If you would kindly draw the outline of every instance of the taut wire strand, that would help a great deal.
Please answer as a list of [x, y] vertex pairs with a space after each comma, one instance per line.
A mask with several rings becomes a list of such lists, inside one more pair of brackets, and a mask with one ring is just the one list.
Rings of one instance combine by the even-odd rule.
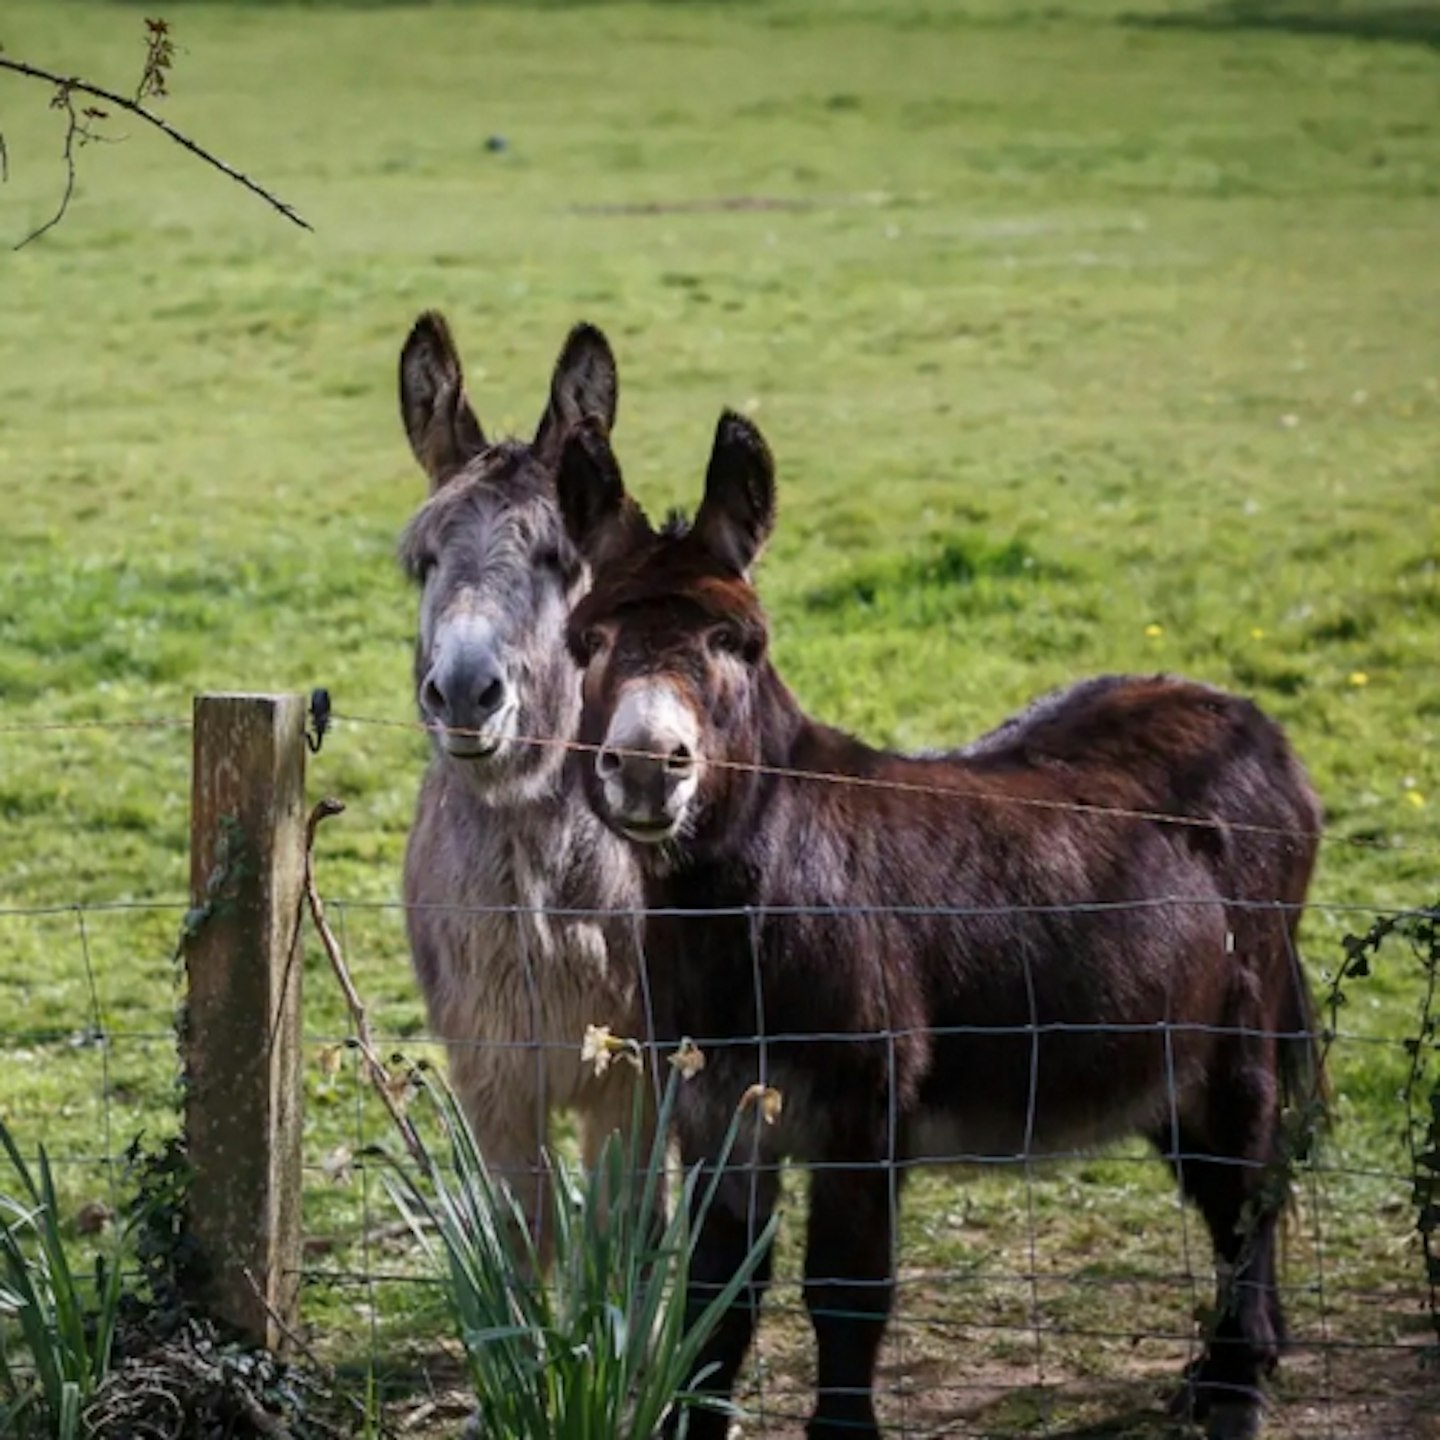
[[[1005, 794], [974, 788], [834, 773], [740, 761], [712, 760], [706, 762], [718, 769], [862, 789], [963, 799], [985, 804], [1008, 805], [1057, 813], [1068, 813], [1286, 839], [1421, 856], [1440, 855], [1440, 848], [1420, 844], [1401, 834], [1377, 837], [1278, 827], [1128, 807]], [[14, 723], [0, 724], [0, 735], [73, 731], [143, 729], [190, 729], [191, 720], [177, 717], [144, 717], [133, 719]], [[477, 730], [417, 720], [397, 720], [332, 710], [330, 719], [352, 725], [401, 730], [430, 735], [449, 734], [465, 737], [477, 736]], [[597, 753], [600, 746], [570, 738], [516, 735], [513, 742], [526, 746], [555, 748], [577, 753]], [[665, 759], [662, 755], [642, 750], [610, 747], [617, 754], [628, 758]]]
[[[709, 759], [705, 762], [714, 768], [784, 779], [824, 783], [851, 788], [952, 798], [1055, 812], [1081, 814], [1238, 833], [1418, 854], [1440, 854], [1434, 847], [1415, 846], [1400, 836], [1388, 839], [1338, 835], [1330, 832], [1279, 827], [1127, 807], [1004, 794], [986, 790], [803, 769], [755, 762]], [[475, 738], [481, 733], [473, 728], [445, 726], [434, 722], [391, 720], [336, 711], [332, 718], [349, 724], [409, 730], [417, 733]], [[511, 737], [515, 744], [593, 754], [603, 748], [593, 743], [567, 738], [518, 735]], [[606, 745], [607, 751], [623, 758], [665, 760], [663, 753]], [[900, 756], [896, 758], [933, 759], [951, 758], [944, 756]], [[959, 751], [952, 758], [963, 758]]]

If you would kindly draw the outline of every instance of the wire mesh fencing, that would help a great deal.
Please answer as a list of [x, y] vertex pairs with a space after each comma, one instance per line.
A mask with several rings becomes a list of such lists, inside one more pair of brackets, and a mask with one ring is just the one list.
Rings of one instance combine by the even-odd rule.
[[[880, 1356], [876, 1402], [885, 1432], [905, 1436], [1164, 1433], [1164, 1408], [1214, 1320], [1215, 1277], [1210, 1234], [1169, 1173], [1196, 1158], [1176, 1132], [1177, 1088], [1139, 1138], [1100, 1147], [1046, 1141], [1041, 1088], [1030, 1090], [1021, 1144], [942, 1126], [906, 1132], [892, 1110], [874, 1167], [885, 1187], [895, 1299]], [[1424, 1241], [1438, 1214], [1425, 1176], [1434, 1174], [1434, 955], [1398, 933], [1365, 950], [1363, 938], [1401, 918], [1391, 907], [1310, 903], [1300, 932], [1330, 1081], [1330, 1126], [1295, 1163], [1277, 1280], [1291, 1335], [1270, 1392], [1269, 1433], [1279, 1436], [1419, 1434], [1437, 1399], [1431, 1359], [1436, 1335]], [[175, 1042], [185, 996], [177, 954], [191, 900], [97, 896], [104, 874], [89, 875], [74, 903], [0, 905], [1, 1114], [24, 1143], [44, 1142], [55, 1162], [70, 1223], [83, 1238], [121, 1207], [126, 1149], [137, 1136], [150, 1146], [179, 1131], [181, 1069]], [[372, 1364], [413, 1395], [399, 1411], [415, 1434], [453, 1418], [462, 1388], [437, 1276], [393, 1206], [369, 1152], [393, 1141], [386, 1115], [358, 1074], [351, 1022], [312, 936], [305, 935], [302, 1341], [320, 1358], [356, 1375]], [[386, 898], [393, 878], [362, 895], [321, 888], [384, 1052], [443, 1064], [467, 1053], [509, 1048], [530, 1071], [522, 1148], [581, 1150], [573, 1118], [550, 1114], [551, 1074], [582, 1072], [582, 1034], [521, 1027], [506, 1039], [431, 1033], [411, 974], [404, 905]], [[778, 1175], [782, 1218], [775, 1271], [737, 1397], [750, 1416], [746, 1433], [798, 1437], [815, 1398], [815, 1352], [804, 1287], [805, 1216], [813, 1179], [829, 1162], [791, 1160], [768, 1141], [758, 1111], [752, 1180]], [[825, 1046], [842, 1065], [848, 1047], [870, 1047], [889, 1057], [907, 1040], [994, 1043], [995, 1026], [877, 1027], [819, 1034], [765, 1026], [741, 1034], [695, 1035], [713, 1077], [728, 1049], [783, 1096], [775, 1134], [826, 1114], [826, 1093], [800, 1093], [788, 1055]], [[1122, 1035], [1169, 1066], [1208, 1029], [1184, 1017], [1146, 1027], [1030, 1013], [1004, 1035], [1032, 1055], [1037, 1086], [1051, 1056], [1078, 1038]], [[336, 839], [349, 875], [394, 865], [399, 847]], [[808, 918], [832, 928], [837, 953], [868, 916], [861, 908], [813, 907]], [[536, 995], [549, 983], [541, 941], [522, 953], [520, 988]], [[664, 1065], [642, 966], [640, 1041]], [[761, 953], [752, 947], [735, 987], [762, 994]], [[545, 909], [523, 917], [537, 933], [577, 917]], [[1078, 900], [1065, 914], [1109, 923], [1114, 909]], [[643, 957], [645, 914], [627, 917]]]
[[[1173, 1182], [1172, 1170], [1210, 1158], [1175, 1147], [1168, 1115], [1149, 1137], [1100, 1148], [1044, 1145], [1041, 1123], [1032, 1145], [1001, 1152], [978, 1136], [940, 1130], [917, 1139], [888, 1132], [882, 1169], [893, 1220], [894, 1306], [880, 1358], [877, 1405], [885, 1431], [900, 1435], [1102, 1434], [1157, 1427], [1215, 1319], [1216, 1268], [1206, 1223]], [[1277, 1290], [1289, 1320], [1289, 1340], [1271, 1392], [1270, 1434], [1297, 1435], [1410, 1434], [1436, 1396], [1428, 1359], [1435, 1337], [1418, 1237], [1413, 1136], [1430, 1103], [1415, 1058], [1432, 1032], [1426, 971], [1402, 945], [1387, 957], [1375, 995], [1342, 974], [1344, 947], [1328, 966], [1318, 954], [1316, 1043], [1324, 1050], [1333, 1120], [1311, 1150], [1286, 1160], [1294, 1198], [1286, 1216]], [[353, 1130], [337, 1150], [314, 1160], [315, 1209], [339, 1213], [338, 1192], [358, 1202], [358, 1240], [349, 1243], [306, 1225], [315, 1243], [304, 1275], [307, 1293], [351, 1294], [381, 1351], [404, 1340], [393, 1321], [434, 1302], [394, 1298], [434, 1284], [357, 1158], [385, 1132], [384, 1115], [341, 1073], [331, 1082], [353, 1102]], [[828, 1165], [775, 1159], [763, 1144], [747, 1173], [778, 1171], [783, 1199], [775, 1278], [763, 1300], [757, 1340], [738, 1393], [757, 1434], [800, 1435], [815, 1398], [815, 1355], [804, 1291], [805, 1213], [813, 1176]], [[889, 1045], [900, 1033], [692, 1036], [711, 1066], [728, 1047], [784, 1092], [787, 1048]], [[380, 957], [403, 957], [404, 906], [329, 899], [350, 957], [362, 972]], [[1078, 1026], [1038, 1017], [1006, 1034], [1033, 1049], [1042, 1070], [1048, 1046], [1080, 1033], [1131, 1034], [1170, 1059], [1206, 1025]], [[407, 1056], [462, 1053], [476, 1042], [405, 1027], [387, 1030], [376, 1014], [379, 1043]], [[582, 1064], [579, 1036], [537, 1035], [511, 1041], [541, 1068]], [[1318, 932], [1364, 933], [1376, 915], [1359, 907], [1319, 905], [1309, 918]], [[826, 1098], [786, 1097], [779, 1127], [823, 1114]], [[533, 1143], [576, 1147], [575, 1133], [536, 1114]], [[332, 1030], [306, 1035], [320, 1069], [347, 1037]], [[994, 1041], [993, 1027], [953, 1027], [960, 1037]], [[1222, 1164], [1259, 1165], [1258, 1161], [1221, 1156]], [[825, 912], [840, 927], [857, 916]]]

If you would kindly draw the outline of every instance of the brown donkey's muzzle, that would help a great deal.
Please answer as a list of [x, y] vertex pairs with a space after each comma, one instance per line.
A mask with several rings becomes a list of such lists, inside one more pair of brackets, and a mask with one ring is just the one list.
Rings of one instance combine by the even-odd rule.
[[603, 743], [594, 760], [606, 821], [630, 839], [653, 843], [672, 837], [680, 828], [697, 787], [700, 767], [698, 756], [699, 725], [674, 684], [661, 678], [629, 682], [622, 690]]

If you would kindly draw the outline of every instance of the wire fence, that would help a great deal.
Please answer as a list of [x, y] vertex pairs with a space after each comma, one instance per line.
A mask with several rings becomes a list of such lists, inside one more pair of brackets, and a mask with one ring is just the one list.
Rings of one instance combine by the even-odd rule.
[[[1078, 1433], [1076, 1425], [1100, 1423], [1123, 1395], [1138, 1414], [1197, 1357], [1203, 1317], [1213, 1298], [1213, 1265], [1204, 1227], [1171, 1186], [1151, 1147], [1026, 1149], [1008, 1154], [938, 1144], [900, 1155], [892, 1133], [887, 1170], [910, 1179], [896, 1230], [897, 1303], [882, 1369], [882, 1416], [900, 1434]], [[1377, 1057], [1398, 1094], [1415, 1035], [1428, 1028], [1428, 1016], [1416, 1011], [1408, 1034], [1346, 1026], [1325, 1032], [1342, 1115], [1334, 1134], [1296, 1172], [1298, 1190], [1281, 1293], [1291, 1313], [1291, 1345], [1278, 1390], [1277, 1434], [1407, 1433], [1406, 1406], [1434, 1393], [1420, 1363], [1427, 1333], [1403, 1116], [1376, 1118], [1349, 1097], [1352, 1086], [1388, 1087], [1373, 1074]], [[813, 1392], [798, 1247], [806, 1176], [854, 1166], [819, 1161], [785, 1175], [793, 1216], [746, 1395], [767, 1434], [804, 1421]], [[1035, 1022], [998, 1031], [1036, 1044], [1068, 1034], [1144, 1035], [1167, 1050], [1185, 1035], [1237, 1033], [1207, 1025], [1129, 1026]], [[701, 1048], [858, 1044], [901, 1040], [912, 1032], [695, 1036]], [[401, 908], [330, 901], [355, 936], [354, 918], [395, 916]], [[330, 1284], [398, 1279], [399, 1271], [367, 1272], [329, 1273]], [[575, 1053], [574, 1040], [519, 1041], [525, 1049]], [[1211, 1158], [1182, 1148], [1161, 1149], [1162, 1158], [1179, 1165]], [[993, 1040], [995, 1027], [953, 1026], [942, 1033]], [[1419, 973], [1398, 991], [1412, 1005], [1422, 993]], [[1353, 920], [1363, 912], [1346, 905], [1335, 910]]]
[[[1157, 1145], [1138, 1140], [1100, 1148], [1048, 1141], [1032, 1089], [1025, 1143], [1002, 1149], [940, 1127], [919, 1138], [899, 1134], [893, 1113], [885, 1140], [896, 1298], [882, 1353], [877, 1398], [885, 1431], [906, 1437], [1163, 1433], [1162, 1402], [1198, 1355], [1215, 1284], [1209, 1235], [1165, 1169], [1203, 1158], [1181, 1143], [1173, 1087]], [[1405, 913], [1403, 907], [1314, 900], [1304, 910], [1305, 963], [1322, 1010], [1334, 1126], [1297, 1168], [1278, 1289], [1290, 1317], [1290, 1343], [1274, 1384], [1268, 1434], [1282, 1436], [1416, 1435], [1438, 1399], [1434, 1372], [1425, 1365], [1435, 1340], [1417, 1224], [1415, 1136], [1430, 1096], [1416, 1072], [1434, 1049], [1433, 978], [1397, 944], [1373, 977], [1345, 980], [1346, 938]], [[90, 1231], [121, 1206], [125, 1149], [138, 1134], [153, 1144], [179, 1128], [176, 1021], [184, 996], [176, 948], [192, 901], [172, 896], [0, 905], [0, 1111], [24, 1142], [46, 1143], [77, 1229]], [[414, 1434], [459, 1412], [457, 1369], [438, 1340], [445, 1327], [434, 1275], [390, 1204], [365, 1153], [390, 1138], [386, 1118], [359, 1074], [349, 1018], [308, 939], [303, 1042], [306, 1098], [303, 1300], [308, 1345], [341, 1365], [376, 1362], [416, 1389], [398, 1412]], [[545, 1072], [580, 1064], [581, 1035], [532, 1029], [501, 1040], [430, 1032], [410, 973], [402, 902], [329, 890], [321, 849], [322, 894], [371, 1014], [376, 1041], [410, 1058], [509, 1048]], [[803, 1247], [806, 1192], [831, 1161], [795, 1165], [769, 1147], [754, 1157], [753, 1174], [779, 1173], [784, 1199], [776, 1271], [739, 1398], [754, 1418], [746, 1433], [800, 1436], [817, 1383], [804, 1296]], [[1271, 1040], [1289, 1032], [1216, 1026], [1182, 1018], [1148, 1026], [1032, 1015], [1016, 1026], [888, 1026], [821, 1033], [765, 1029], [750, 1034], [692, 1036], [714, 1065], [725, 1050], [743, 1051], [761, 1083], [785, 1084], [786, 1054], [798, 1046], [894, 1048], [908, 1040], [1013, 1040], [1029, 1046], [1043, 1068], [1049, 1047], [1100, 1035], [1152, 1046], [1170, 1067], [1188, 1042], [1219, 1034]], [[966, 906], [792, 907], [789, 912], [845, 930], [879, 914], [911, 921], [995, 913]], [[597, 914], [573, 907], [447, 907], [457, 921], [503, 914], [549, 924]], [[1028, 909], [1106, 924], [1138, 905], [1080, 901]], [[533, 1112], [535, 1143], [579, 1144], [568, 1122], [551, 1129], [543, 1106]], [[825, 1096], [790, 1094], [784, 1124], [823, 1111]], [[760, 994], [759, 952], [751, 950], [752, 974], [734, 981]], [[1194, 902], [1163, 896], [1139, 903], [1156, 910]], [[630, 914], [643, 962], [644, 912]], [[1390, 836], [1380, 847], [1434, 853]], [[720, 908], [704, 917], [710, 922], [753, 913]], [[546, 983], [532, 967], [521, 979], [527, 991]], [[183, 732], [184, 722], [160, 719], [153, 726]]]

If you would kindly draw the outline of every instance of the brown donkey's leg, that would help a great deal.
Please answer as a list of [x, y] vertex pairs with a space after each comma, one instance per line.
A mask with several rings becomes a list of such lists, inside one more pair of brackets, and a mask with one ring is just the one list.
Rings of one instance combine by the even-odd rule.
[[899, 1177], [879, 1160], [866, 1168], [812, 1170], [805, 1270], [805, 1298], [818, 1344], [818, 1404], [806, 1431], [811, 1440], [877, 1437], [879, 1432], [873, 1401], [873, 1384], [878, 1355], [893, 1301], [894, 1285], [892, 1245], [896, 1220], [894, 1210]]
[[[693, 1249], [687, 1294], [687, 1326], [692, 1323], [741, 1266], [773, 1212], [778, 1197], [779, 1177], [776, 1167], [755, 1169], [737, 1168], [725, 1172]], [[751, 1280], [725, 1314], [697, 1361], [697, 1372], [716, 1367], [699, 1387], [704, 1393], [728, 1400], [756, 1327], [760, 1306], [772, 1272], [773, 1250], [768, 1246]], [[696, 1407], [689, 1409], [688, 1440], [725, 1440], [731, 1421], [725, 1412]], [[679, 1416], [673, 1411], [664, 1433], [675, 1435]], [[696, 1194], [703, 1194], [709, 1175], [702, 1175]]]
[[1217, 1263], [1217, 1319], [1202, 1356], [1192, 1367], [1177, 1405], [1205, 1423], [1210, 1440], [1249, 1440], [1260, 1433], [1264, 1379], [1276, 1366], [1285, 1326], [1276, 1284], [1275, 1251], [1278, 1219], [1288, 1189], [1271, 1169], [1276, 1145], [1276, 1088], [1273, 1074], [1255, 1063], [1257, 1056], [1232, 1054], [1219, 1061], [1208, 1104], [1209, 1124], [1180, 1127], [1180, 1155], [1171, 1159], [1183, 1189], [1202, 1212], [1211, 1235]]
[[[616, 1134], [627, 1164], [632, 1155], [642, 1173], [655, 1157], [657, 1113], [649, 1078], [634, 1074], [628, 1064], [621, 1064], [583, 1093], [577, 1104], [581, 1135], [582, 1162], [587, 1172], [593, 1175], [608, 1141]], [[666, 1223], [669, 1186], [665, 1162], [669, 1158], [662, 1150], [658, 1158], [663, 1162], [653, 1196], [653, 1210], [645, 1218], [657, 1243]], [[643, 1173], [632, 1177], [637, 1202], [644, 1194], [645, 1181]]]

